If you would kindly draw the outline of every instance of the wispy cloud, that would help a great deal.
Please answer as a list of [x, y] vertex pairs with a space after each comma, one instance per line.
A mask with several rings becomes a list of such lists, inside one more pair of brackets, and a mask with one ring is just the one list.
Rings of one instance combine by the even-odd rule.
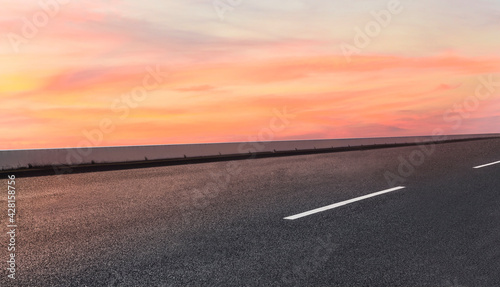
[[[444, 111], [474, 93], [478, 75], [500, 73], [498, 33], [500, 9], [499, 1], [483, 0], [473, 2], [448, 0], [437, 2], [429, 0], [405, 2], [405, 9], [376, 40], [348, 64], [338, 47], [340, 43], [352, 41], [355, 27], [372, 20], [371, 12], [386, 8], [387, 1], [313, 1], [297, 0], [285, 2], [246, 1], [221, 22], [209, 1], [151, 1], [119, 0], [99, 1], [81, 0], [62, 6], [46, 26], [40, 27], [38, 33], [20, 46], [20, 53], [15, 53], [7, 36], [0, 43], [0, 96], [3, 112], [0, 118], [0, 149], [73, 146], [80, 142], [82, 130], [93, 128], [103, 118], [115, 119], [117, 115], [111, 108], [113, 101], [120, 99], [142, 80], [145, 67], [160, 65], [168, 72], [168, 78], [123, 121], [117, 121], [117, 129], [101, 144], [106, 145], [243, 141], [267, 124], [273, 108], [286, 107], [297, 111], [297, 119], [277, 139], [416, 135], [430, 133], [435, 126], [450, 125], [442, 119]], [[22, 0], [16, 2], [0, 0], [5, 12], [0, 17], [0, 35], [5, 36], [11, 33], [22, 35], [25, 21], [33, 21], [33, 15], [46, 11], [36, 1]], [[494, 96], [464, 122], [461, 132], [497, 132], [499, 99]], [[8, 128], [15, 124], [15, 133]]]

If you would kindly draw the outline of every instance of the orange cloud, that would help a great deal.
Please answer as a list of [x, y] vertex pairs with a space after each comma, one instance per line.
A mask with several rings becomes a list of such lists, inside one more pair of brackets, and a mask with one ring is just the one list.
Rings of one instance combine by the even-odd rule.
[[[99, 121], [104, 118], [110, 118], [116, 127], [115, 131], [106, 135], [101, 145], [158, 144], [206, 142], [247, 141], [269, 125], [269, 120], [274, 116], [272, 110], [286, 108], [295, 112], [297, 116], [286, 130], [276, 135], [276, 139], [292, 139], [416, 135], [429, 134], [437, 126], [451, 126], [442, 120], [444, 111], [474, 93], [478, 75], [500, 71], [500, 60], [493, 58], [477, 58], [441, 57], [415, 58], [380, 56], [358, 57], [349, 65], [340, 56], [276, 59], [257, 62], [211, 63], [168, 67], [168, 76], [163, 84], [149, 94], [149, 98], [135, 107], [129, 106], [128, 115], [124, 118], [111, 108], [111, 103], [141, 84], [145, 67], [139, 65], [126, 67], [112, 66], [83, 69], [63, 69], [46, 78], [43, 85], [35, 85], [32, 90], [12, 94], [7, 102], [13, 106], [22, 99], [36, 102], [39, 106], [11, 111], [8, 116], [17, 123], [17, 132], [2, 141], [1, 149], [44, 147], [74, 147], [85, 137], [83, 131], [99, 128]], [[474, 123], [484, 124], [486, 120], [473, 119], [464, 125], [463, 130], [472, 130]], [[489, 112], [483, 117], [497, 119], [498, 112]], [[6, 127], [12, 120], [3, 119], [0, 126]], [[0, 132], [7, 134], [5, 128], [0, 128]], [[39, 142], [32, 141], [33, 137], [40, 138]]]

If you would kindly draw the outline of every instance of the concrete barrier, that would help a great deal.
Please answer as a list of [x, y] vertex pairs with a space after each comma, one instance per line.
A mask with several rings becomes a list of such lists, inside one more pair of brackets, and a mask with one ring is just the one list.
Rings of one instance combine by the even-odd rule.
[[0, 150], [0, 170], [59, 165], [69, 165], [130, 162], [137, 161], [170, 159], [193, 158], [211, 156], [218, 156], [237, 155], [262, 152], [280, 152], [349, 147], [395, 144], [410, 144], [449, 140], [458, 140], [478, 138], [487, 138], [500, 137], [500, 134], [485, 134], [481, 135], [456, 135], [436, 137], [430, 136], [408, 137], [364, 138], [319, 140], [284, 141], [262, 142], [230, 143], [199, 144], [171, 145], [139, 146], [106, 147], [55, 149], [9, 150]]

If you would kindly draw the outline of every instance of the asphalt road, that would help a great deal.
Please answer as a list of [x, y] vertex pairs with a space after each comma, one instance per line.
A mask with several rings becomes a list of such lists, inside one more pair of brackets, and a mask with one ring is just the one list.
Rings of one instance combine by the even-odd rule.
[[[0, 239], [1, 271], [0, 286], [500, 286], [500, 164], [473, 168], [500, 160], [500, 139], [443, 144], [425, 147], [426, 153], [418, 146], [237, 161], [35, 177], [17, 177], [16, 280], [7, 279], [7, 199], [5, 193], [0, 199], [0, 227], [5, 231]], [[284, 218], [319, 208], [396, 187], [402, 187], [397, 190], [292, 220]], [[0, 181], [6, 191], [7, 178]], [[409, 163], [401, 164], [401, 159], [407, 159]]]

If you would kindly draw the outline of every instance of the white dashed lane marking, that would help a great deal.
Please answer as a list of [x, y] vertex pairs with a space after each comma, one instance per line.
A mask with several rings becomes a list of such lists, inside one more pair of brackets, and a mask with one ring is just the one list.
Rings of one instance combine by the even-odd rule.
[[400, 186], [378, 192], [359, 197], [337, 203], [323, 207], [315, 209], [305, 212], [291, 216], [286, 217], [283, 219], [288, 220], [293, 220], [308, 216], [317, 213], [333, 209], [359, 201], [384, 194], [403, 189], [406, 187]]
[[478, 166], [474, 167], [474, 169], [477, 169], [486, 167], [498, 164], [500, 164], [500, 161], [495, 162], [491, 163]]

